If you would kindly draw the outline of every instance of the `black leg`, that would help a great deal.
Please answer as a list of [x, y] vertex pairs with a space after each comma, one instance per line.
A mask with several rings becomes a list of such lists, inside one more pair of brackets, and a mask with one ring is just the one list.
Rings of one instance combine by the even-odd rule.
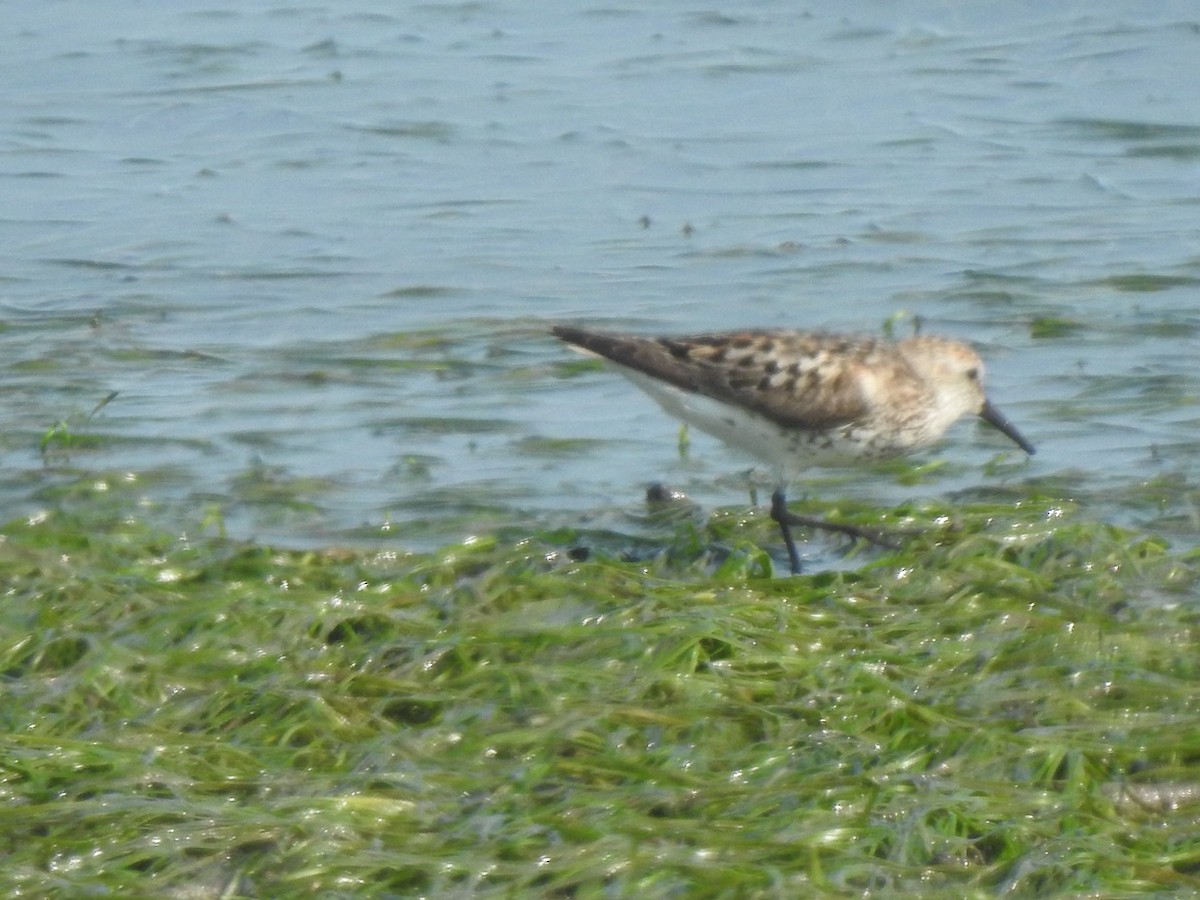
[[779, 524], [784, 541], [787, 548], [793, 574], [799, 574], [801, 570], [800, 560], [790, 529], [792, 525], [834, 531], [858, 539], [863, 539], [880, 546], [892, 549], [898, 549], [902, 546], [900, 538], [921, 533], [913, 530], [897, 530], [891, 531], [864, 526], [858, 526], [840, 523], [794, 514], [787, 510], [784, 491], [782, 487], [775, 490], [772, 496], [770, 517]]
[[790, 514], [786, 507], [786, 500], [783, 488], [779, 487], [772, 493], [771, 518], [779, 524], [782, 536], [788, 552], [792, 575], [799, 575], [802, 569], [800, 558], [791, 534], [789, 518]]

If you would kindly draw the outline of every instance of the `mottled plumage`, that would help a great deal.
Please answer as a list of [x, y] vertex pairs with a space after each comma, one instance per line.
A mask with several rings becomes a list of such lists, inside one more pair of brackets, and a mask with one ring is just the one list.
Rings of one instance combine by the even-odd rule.
[[1035, 450], [988, 401], [982, 387], [983, 364], [976, 353], [963, 343], [936, 337], [914, 337], [899, 341], [799, 330], [757, 330], [657, 338], [557, 326], [551, 332], [569, 344], [608, 359], [672, 415], [774, 466], [781, 482], [771, 509], [783, 532], [794, 571], [800, 566], [787, 524], [798, 520], [784, 506], [783, 485], [801, 470], [812, 465], [839, 465], [903, 455], [935, 443], [958, 418], [974, 413], [993, 425], [1031, 455]]

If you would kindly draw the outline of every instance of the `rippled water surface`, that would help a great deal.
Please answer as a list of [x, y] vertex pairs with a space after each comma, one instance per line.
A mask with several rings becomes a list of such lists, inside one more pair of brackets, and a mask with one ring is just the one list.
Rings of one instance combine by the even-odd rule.
[[144, 5], [64, 2], [24, 5], [0, 37], [4, 267], [0, 281], [3, 517], [34, 511], [82, 471], [135, 482], [153, 503], [217, 511], [232, 533], [295, 545], [383, 541], [416, 548], [504, 523], [622, 522], [647, 483], [664, 477], [708, 505], [745, 503], [744, 461], [698, 435], [680, 460], [676, 427], [618, 376], [584, 368], [543, 332], [559, 318], [655, 333], [755, 325], [880, 330], [887, 321], [974, 340], [988, 359], [993, 398], [1040, 448], [1032, 463], [989, 465], [1005, 442], [973, 424], [957, 426], [932, 469], [914, 485], [893, 472], [832, 476], [813, 488], [890, 502], [1038, 478], [1095, 511], [1193, 539], [1196, 507], [1200, 217], [1200, 15], [1193, 3], [951, 4], [947, 3], [737, 4], [722, 13], [676, 1], [640, 6], [517, 3]]

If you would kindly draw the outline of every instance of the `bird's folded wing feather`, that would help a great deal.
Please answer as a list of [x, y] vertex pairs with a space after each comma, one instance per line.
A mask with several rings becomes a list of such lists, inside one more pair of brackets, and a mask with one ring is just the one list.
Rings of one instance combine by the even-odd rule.
[[850, 423], [870, 413], [868, 396], [863, 392], [861, 358], [871, 349], [869, 344], [848, 343], [846, 339], [820, 333], [751, 331], [668, 338], [650, 338], [559, 326], [552, 333], [567, 342], [611, 360], [617, 364], [654, 377], [685, 390], [743, 407], [786, 427], [821, 429]]

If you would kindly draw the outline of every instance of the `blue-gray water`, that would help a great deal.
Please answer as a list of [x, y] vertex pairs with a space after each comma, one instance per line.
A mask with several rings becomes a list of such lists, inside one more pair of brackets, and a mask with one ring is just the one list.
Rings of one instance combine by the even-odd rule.
[[[418, 548], [504, 522], [577, 524], [635, 508], [645, 483], [663, 477], [710, 505], [746, 502], [736, 477], [748, 464], [697, 436], [689, 461], [678, 459], [676, 426], [616, 375], [563, 378], [567, 353], [543, 332], [559, 318], [657, 333], [764, 324], [878, 331], [897, 312], [920, 316], [926, 330], [975, 340], [987, 359], [993, 398], [1041, 449], [1032, 464], [984, 471], [1004, 440], [960, 424], [938, 454], [953, 464], [912, 487], [885, 476], [840, 482], [836, 489], [887, 502], [1039, 477], [1081, 494], [1097, 514], [1154, 522], [1155, 503], [1105, 510], [1104, 495], [1171, 479], [1172, 516], [1187, 519], [1194, 506], [1200, 310], [1200, 10], [1192, 2], [741, 4], [720, 13], [679, 0], [643, 5], [518, 3], [128, 4], [64, 0], [10, 8], [0, 46], [0, 188], [5, 267], [0, 272], [0, 379], [4, 400], [2, 518], [34, 512], [81, 471], [135, 484], [150, 502], [219, 512], [233, 533], [297, 545], [378, 542]], [[119, 395], [89, 420], [86, 414], [112, 391]]]

